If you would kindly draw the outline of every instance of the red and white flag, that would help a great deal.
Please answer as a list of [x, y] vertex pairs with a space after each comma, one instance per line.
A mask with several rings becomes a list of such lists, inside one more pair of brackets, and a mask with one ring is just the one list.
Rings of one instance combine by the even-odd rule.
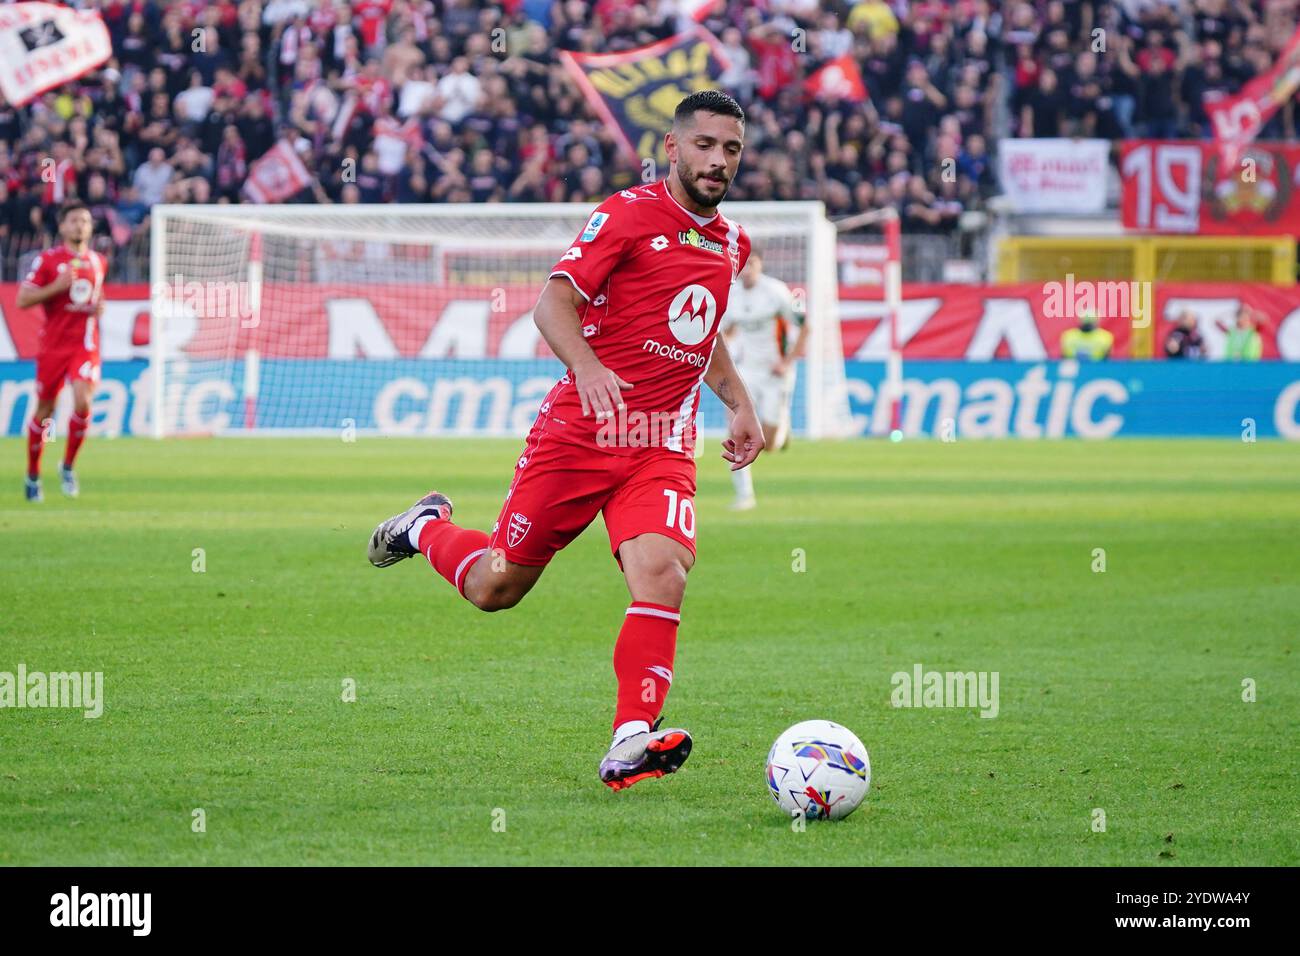
[[1290, 101], [1300, 87], [1300, 29], [1297, 29], [1271, 69], [1246, 83], [1239, 94], [1226, 96], [1214, 91], [1204, 95], [1203, 107], [1212, 124], [1215, 139], [1233, 145], [1243, 145], [1252, 142], [1279, 108]]
[[374, 148], [379, 160], [379, 170], [386, 175], [398, 174], [404, 167], [407, 153], [409, 149], [418, 149], [424, 144], [419, 124], [413, 117], [401, 123], [391, 116], [383, 116], [375, 120], [373, 126]]
[[251, 202], [260, 204], [284, 202], [311, 184], [314, 179], [292, 147], [282, 139], [252, 164], [242, 192]]
[[103, 64], [112, 54], [111, 39], [104, 23], [97, 11], [78, 11], [54, 3], [26, 2], [0, 5], [0, 92], [9, 103], [19, 106], [29, 102], [48, 90], [73, 80]]
[[679, 0], [679, 12], [698, 22], [703, 22], [719, 5], [719, 0]]
[[847, 54], [829, 61], [807, 78], [804, 87], [806, 99], [834, 102], [838, 101], [858, 103], [865, 101], [869, 97], [859, 69], [853, 57]]

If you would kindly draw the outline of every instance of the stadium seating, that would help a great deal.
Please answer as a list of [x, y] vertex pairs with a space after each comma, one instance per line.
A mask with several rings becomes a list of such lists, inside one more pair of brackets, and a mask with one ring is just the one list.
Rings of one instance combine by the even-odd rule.
[[[664, 39], [689, 24], [685, 2], [638, 4], [617, 0], [482, 4], [461, 0], [268, 0], [186, 0], [174, 3], [103, 0], [76, 5], [100, 8], [112, 34], [115, 56], [105, 67], [18, 110], [0, 101], [0, 279], [12, 281], [25, 258], [54, 233], [50, 208], [74, 193], [91, 203], [115, 279], [138, 282], [147, 276], [147, 227], [152, 203], [238, 203], [251, 165], [280, 139], [287, 140], [319, 179], [293, 201], [349, 203], [595, 201], [637, 176], [558, 62], [560, 50], [620, 51]], [[748, 155], [732, 199], [821, 199], [833, 217], [896, 204], [908, 235], [950, 233], [964, 210], [979, 207], [996, 189], [989, 145], [1007, 136], [1202, 136], [1206, 125], [1200, 99], [1207, 90], [1233, 90], [1269, 65], [1269, 17], [1262, 2], [1199, 0], [1194, 3], [1065, 2], [730, 0], [714, 4], [703, 19], [731, 63], [722, 79], [750, 114]], [[855, 58], [871, 100], [863, 106], [813, 99], [803, 82], [828, 59], [844, 54]], [[1098, 29], [1119, 56], [1094, 55]], [[1289, 133], [1280, 112], [1263, 137]]]

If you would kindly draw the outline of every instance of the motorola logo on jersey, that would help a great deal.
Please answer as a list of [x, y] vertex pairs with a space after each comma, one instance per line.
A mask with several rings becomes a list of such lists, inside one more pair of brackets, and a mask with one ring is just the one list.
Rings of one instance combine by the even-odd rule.
[[693, 346], [702, 343], [712, 330], [716, 320], [716, 302], [711, 292], [704, 285], [692, 284], [683, 289], [674, 297], [668, 311], [669, 327], [678, 341], [684, 345]]
[[698, 368], [706, 364], [711, 353], [707, 354], [688, 351], [678, 346], [660, 342], [654, 339], [647, 339], [643, 342], [642, 351], [654, 354]]
[[77, 277], [73, 281], [68, 291], [69, 298], [72, 303], [79, 305], [84, 305], [90, 302], [93, 292], [94, 286], [92, 282], [85, 278], [81, 277]]

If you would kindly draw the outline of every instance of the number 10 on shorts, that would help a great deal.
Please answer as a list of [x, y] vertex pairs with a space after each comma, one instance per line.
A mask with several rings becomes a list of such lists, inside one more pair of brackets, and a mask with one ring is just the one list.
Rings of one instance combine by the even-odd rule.
[[687, 538], [693, 540], [695, 531], [695, 519], [692, 499], [680, 497], [676, 491], [671, 489], [664, 489], [663, 493], [668, 499], [666, 526], [670, 528], [676, 527]]

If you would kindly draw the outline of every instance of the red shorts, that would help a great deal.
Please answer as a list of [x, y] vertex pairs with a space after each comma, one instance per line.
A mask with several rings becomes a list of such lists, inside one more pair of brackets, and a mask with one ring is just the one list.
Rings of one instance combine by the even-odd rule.
[[532, 432], [517, 464], [514, 479], [489, 540], [489, 548], [517, 565], [545, 566], [602, 512], [615, 560], [622, 543], [643, 533], [658, 533], [675, 539], [695, 554], [695, 461], [689, 456], [659, 448], [647, 448], [643, 454], [617, 455], [559, 440], [544, 431]]
[[36, 368], [36, 396], [38, 401], [56, 398], [65, 383], [83, 380], [93, 383], [100, 379], [100, 359], [98, 350], [88, 350], [79, 344], [74, 347], [49, 350], [43, 350], [38, 354]]

